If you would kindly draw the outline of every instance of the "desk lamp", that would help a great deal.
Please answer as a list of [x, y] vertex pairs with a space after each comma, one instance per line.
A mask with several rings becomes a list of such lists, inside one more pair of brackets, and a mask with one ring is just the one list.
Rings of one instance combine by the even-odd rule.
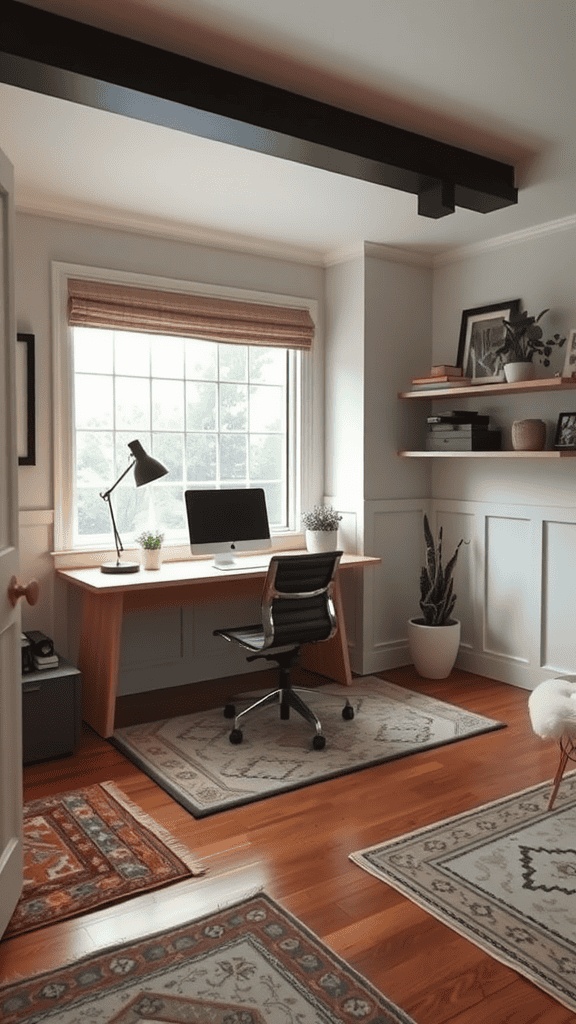
[[111, 500], [111, 493], [133, 467], [136, 486], [139, 487], [165, 475], [169, 472], [161, 463], [147, 454], [137, 439], [127, 445], [132, 453], [133, 459], [111, 488], [100, 494], [101, 498], [108, 503], [113, 526], [114, 538], [117, 554], [117, 561], [104, 563], [99, 567], [103, 573], [130, 573], [139, 571], [140, 565], [136, 562], [122, 562], [119, 555], [124, 549], [116, 525]]

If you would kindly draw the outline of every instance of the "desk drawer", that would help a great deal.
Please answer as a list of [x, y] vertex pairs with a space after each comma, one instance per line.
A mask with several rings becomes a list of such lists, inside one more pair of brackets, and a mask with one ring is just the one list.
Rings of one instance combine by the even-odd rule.
[[27, 763], [72, 752], [78, 743], [80, 731], [80, 673], [68, 674], [58, 678], [43, 678], [39, 671], [25, 677], [22, 682], [23, 763]]

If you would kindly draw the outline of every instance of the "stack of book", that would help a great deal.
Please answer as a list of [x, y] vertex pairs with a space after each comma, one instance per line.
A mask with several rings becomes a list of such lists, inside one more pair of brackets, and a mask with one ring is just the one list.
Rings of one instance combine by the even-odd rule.
[[475, 412], [453, 412], [448, 414], [428, 417], [428, 431], [426, 439], [426, 451], [490, 451], [501, 450], [501, 431], [489, 429], [489, 416], [479, 414]]
[[24, 651], [24, 640], [28, 641], [27, 646], [28, 647], [26, 658], [29, 664], [30, 658], [34, 669], [43, 670], [59, 667], [59, 658], [54, 649], [53, 641], [47, 636], [39, 630], [24, 631], [22, 643]]
[[453, 388], [461, 388], [471, 383], [470, 378], [462, 376], [462, 368], [443, 364], [441, 365], [432, 366], [430, 375], [421, 377], [411, 378], [412, 390], [418, 391], [423, 390], [439, 390]]

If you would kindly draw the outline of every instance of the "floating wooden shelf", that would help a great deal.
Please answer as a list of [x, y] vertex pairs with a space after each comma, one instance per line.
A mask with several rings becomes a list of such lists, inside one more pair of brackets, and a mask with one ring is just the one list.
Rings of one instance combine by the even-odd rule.
[[[489, 395], [494, 396], [527, 393], [558, 391], [576, 389], [576, 378], [570, 378], [552, 377], [514, 383], [485, 384], [471, 385], [460, 388], [444, 388], [409, 391], [399, 393], [399, 398], [411, 400], [426, 400], [430, 401], [438, 399], [484, 396]], [[508, 454], [506, 453], [491, 453], [495, 454]], [[489, 453], [475, 453], [479, 454], [491, 454]]]
[[576, 457], [576, 450], [560, 451], [543, 450], [539, 451], [458, 451], [408, 451], [404, 450], [397, 452], [399, 456], [405, 458], [539, 458], [552, 459]]

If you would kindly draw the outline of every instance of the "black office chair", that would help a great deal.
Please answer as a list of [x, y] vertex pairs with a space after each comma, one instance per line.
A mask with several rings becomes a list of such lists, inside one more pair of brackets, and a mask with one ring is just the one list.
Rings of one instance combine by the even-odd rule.
[[[241, 744], [243, 737], [239, 721], [254, 709], [279, 702], [281, 719], [289, 719], [291, 708], [316, 727], [313, 742], [314, 749], [320, 750], [326, 747], [320, 720], [298, 694], [311, 690], [292, 686], [290, 673], [297, 660], [301, 644], [328, 640], [336, 633], [337, 621], [332, 595], [335, 577], [342, 551], [315, 554], [272, 556], [261, 599], [262, 623], [230, 629], [215, 630], [214, 634], [254, 652], [247, 660], [251, 661], [261, 658], [276, 662], [280, 671], [279, 687], [253, 703], [237, 714], [235, 704], [229, 702], [224, 709], [225, 717], [235, 719], [230, 735], [230, 743]], [[354, 709], [347, 699], [341, 714], [346, 721], [354, 718]]]

